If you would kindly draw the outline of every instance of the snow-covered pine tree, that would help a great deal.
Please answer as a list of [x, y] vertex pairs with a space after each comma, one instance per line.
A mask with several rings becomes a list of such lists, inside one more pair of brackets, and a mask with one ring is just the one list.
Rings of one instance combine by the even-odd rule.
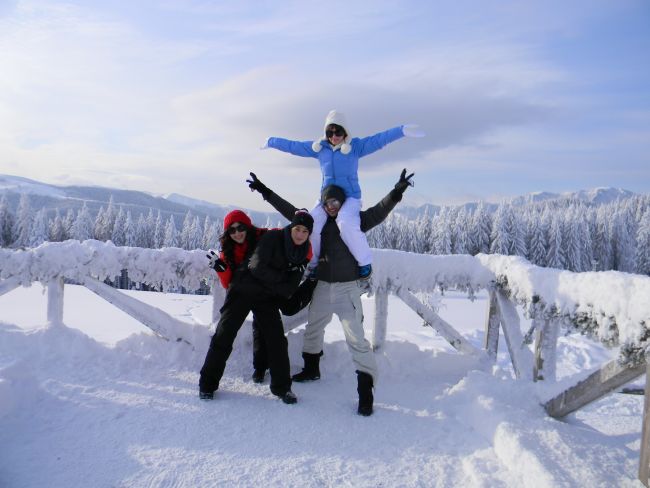
[[0, 200], [0, 247], [10, 247], [14, 240], [13, 233], [15, 222], [13, 213], [10, 211], [8, 201], [5, 194]]
[[126, 246], [133, 247], [137, 246], [136, 227], [132, 217], [131, 211], [129, 209], [126, 213], [124, 224], [124, 245]]
[[461, 205], [455, 213], [454, 223], [452, 235], [452, 254], [468, 254], [471, 243], [468, 243], [468, 230], [470, 225], [467, 211], [465, 207]]
[[614, 269], [626, 272], [634, 272], [634, 264], [636, 241], [636, 230], [633, 215], [628, 206], [624, 206], [615, 213], [613, 220], [612, 233], [613, 231], [612, 239], [614, 251]]
[[443, 206], [435, 219], [434, 234], [434, 254], [447, 255], [451, 254], [452, 249], [451, 246], [451, 230], [450, 215], [451, 211], [449, 207]]
[[55, 211], [54, 218], [50, 221], [49, 230], [49, 240], [53, 242], [61, 242], [67, 239], [63, 223], [63, 218], [62, 220], [58, 207]]
[[120, 206], [116, 216], [114, 222], [110, 239], [116, 246], [125, 246], [125, 238], [124, 231], [125, 229], [126, 215], [122, 207]]
[[19, 247], [28, 247], [31, 231], [33, 215], [31, 209], [30, 198], [27, 193], [23, 193], [20, 198], [19, 205], [17, 212], [13, 233], [15, 240], [14, 244]]
[[144, 214], [140, 214], [136, 223], [135, 228], [135, 236], [136, 246], [142, 248], [146, 248], [150, 247], [147, 232], [147, 222]]
[[94, 222], [84, 201], [82, 208], [78, 212], [77, 216], [71, 227], [70, 233], [70, 237], [77, 240], [82, 241], [93, 238], [94, 226]]
[[509, 255], [513, 255], [525, 257], [527, 254], [525, 239], [525, 229], [522, 218], [514, 209], [512, 205], [507, 205], [508, 217], [508, 224], [510, 229], [509, 231], [511, 238], [511, 242], [509, 250]]
[[512, 246], [512, 237], [510, 234], [510, 222], [507, 203], [503, 202], [497, 207], [493, 220], [490, 253], [495, 254], [508, 255]]
[[426, 208], [423, 214], [418, 216], [413, 224], [414, 238], [413, 248], [416, 253], [427, 254], [431, 252], [431, 219], [428, 208]]
[[65, 240], [72, 239], [72, 228], [76, 217], [73, 209], [69, 208], [66, 213], [66, 215], [63, 219], [63, 225], [65, 236]]
[[480, 200], [472, 216], [472, 230], [473, 236], [472, 240], [475, 247], [473, 254], [480, 253], [486, 254], [490, 252], [490, 238], [492, 230], [492, 220], [491, 216], [486, 210], [484, 202]]
[[155, 222], [156, 222], [152, 208], [149, 208], [147, 216], [145, 220], [144, 241], [145, 245], [142, 247], [151, 248], [155, 248], [155, 239], [154, 235], [155, 231]]
[[613, 207], [610, 205], [598, 207], [596, 213], [595, 231], [592, 238], [593, 259], [596, 271], [603, 271], [612, 269], [614, 260], [613, 255], [613, 245], [611, 237], [611, 232]]
[[48, 230], [46, 209], [41, 207], [41, 210], [37, 211], [34, 216], [30, 233], [29, 241], [28, 243], [29, 247], [36, 247], [48, 240]]
[[529, 214], [528, 227], [529, 240], [528, 251], [528, 260], [532, 263], [538, 266], [546, 266], [547, 250], [548, 246], [546, 230], [542, 215], [539, 210], [534, 210]]
[[[204, 219], [203, 226], [203, 232], [201, 244], [201, 249], [206, 250], [213, 248], [214, 237], [211, 234], [211, 220], [207, 214]], [[267, 217], [268, 222], [269, 217]]]
[[580, 204], [577, 209], [575, 224], [579, 242], [581, 259], [580, 271], [593, 271], [593, 251], [590, 220], [593, 214], [586, 208], [584, 204]]
[[192, 214], [189, 209], [186, 214], [182, 225], [182, 229], [179, 238], [179, 243], [180, 247], [187, 250], [191, 249], [190, 244], [193, 223], [194, 219]]
[[551, 224], [549, 228], [549, 234], [548, 238], [549, 242], [548, 250], [546, 260], [548, 267], [560, 269], [565, 269], [565, 259], [562, 239], [563, 235], [562, 222], [562, 217], [559, 213], [555, 213], [551, 219]]
[[642, 216], [637, 230], [635, 264], [637, 273], [646, 275], [650, 275], [650, 209], [647, 209]]
[[161, 214], [161, 210], [158, 210], [154, 228], [154, 235], [153, 248], [158, 249], [164, 246], [165, 231], [166, 227]]
[[579, 240], [576, 218], [576, 210], [574, 205], [571, 205], [564, 214], [563, 231], [563, 238], [562, 238], [564, 253], [564, 263], [565, 269], [572, 271], [581, 271], [582, 263], [581, 248]]
[[99, 210], [95, 219], [94, 228], [94, 239], [102, 241], [108, 240], [103, 238], [106, 234], [104, 228], [105, 216], [104, 218], [105, 210], [102, 205]]
[[165, 231], [163, 245], [165, 247], [179, 247], [179, 238], [177, 229], [174, 220], [173, 215], [170, 215], [169, 219], [165, 227]]

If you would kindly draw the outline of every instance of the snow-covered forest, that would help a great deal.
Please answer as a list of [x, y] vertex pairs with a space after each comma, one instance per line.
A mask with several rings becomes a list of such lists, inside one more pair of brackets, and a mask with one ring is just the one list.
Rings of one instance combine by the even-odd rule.
[[[392, 214], [386, 222], [369, 233], [370, 244], [373, 248], [402, 250], [426, 254], [467, 254], [488, 253], [523, 256], [535, 265], [575, 271], [591, 271], [614, 270], [650, 275], [650, 196], [643, 195], [598, 205], [576, 200], [565, 199], [519, 204], [503, 202], [493, 212], [482, 202], [472, 208], [468, 206], [444, 207], [439, 212], [412, 220], [396, 213]], [[11, 248], [35, 247], [46, 241], [58, 242], [69, 239], [111, 241], [116, 245], [148, 248], [177, 247], [188, 250], [215, 247], [222, 229], [222, 223], [206, 217], [202, 220], [190, 211], [181, 219], [163, 218], [159, 209], [135, 215], [114, 203], [112, 199], [93, 216], [85, 205], [75, 213], [71, 208], [64, 215], [57, 209], [32, 209], [29, 194], [23, 194], [16, 212], [12, 212], [5, 197], [0, 198], [0, 246]], [[277, 227], [284, 223], [267, 221], [255, 223], [260, 226]]]

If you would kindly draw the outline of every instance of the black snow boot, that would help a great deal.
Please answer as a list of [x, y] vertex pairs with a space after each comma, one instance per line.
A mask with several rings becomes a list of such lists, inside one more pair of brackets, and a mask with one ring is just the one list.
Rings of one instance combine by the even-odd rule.
[[286, 404], [293, 404], [297, 403], [297, 398], [295, 394], [290, 390], [287, 391], [279, 394], [274, 394], [278, 397]]
[[373, 388], [373, 377], [367, 373], [356, 370], [358, 382], [357, 390], [359, 397], [359, 401], [357, 413], [363, 416], [370, 416], [373, 412], [373, 403], [374, 399], [372, 390]]
[[264, 382], [265, 374], [265, 370], [261, 369], [255, 369], [252, 375], [252, 379], [254, 383], [262, 383]]
[[199, 394], [199, 398], [202, 400], [213, 400], [214, 398], [214, 392], [202, 391], [200, 391]]
[[296, 382], [301, 382], [312, 381], [320, 379], [320, 373], [319, 366], [320, 358], [323, 354], [322, 350], [321, 352], [315, 354], [302, 352], [302, 356], [304, 360], [304, 367], [302, 371], [292, 376], [292, 380]]

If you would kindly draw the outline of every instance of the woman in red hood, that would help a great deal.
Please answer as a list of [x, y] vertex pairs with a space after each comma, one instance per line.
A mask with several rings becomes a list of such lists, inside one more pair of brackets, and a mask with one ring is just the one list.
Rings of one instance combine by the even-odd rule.
[[[242, 210], [233, 210], [224, 217], [224, 231], [219, 240], [221, 250], [218, 256], [214, 251], [209, 251], [210, 265], [217, 273], [222, 286], [227, 290], [230, 285], [234, 275], [240, 272], [240, 266], [249, 259], [255, 249], [260, 238], [268, 229], [255, 227], [249, 217]], [[265, 373], [268, 368], [268, 361], [265, 348], [259, 328], [258, 319], [253, 315], [253, 364], [254, 370], [252, 378], [255, 383], [260, 383], [264, 381]], [[216, 264], [221, 261], [221, 265]]]

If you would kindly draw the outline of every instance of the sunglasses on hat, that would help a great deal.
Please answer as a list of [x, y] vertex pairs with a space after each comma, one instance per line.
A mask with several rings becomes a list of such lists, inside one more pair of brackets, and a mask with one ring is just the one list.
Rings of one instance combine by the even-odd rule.
[[332, 136], [342, 137], [345, 135], [345, 131], [341, 128], [331, 128], [326, 130], [326, 136], [329, 138], [334, 137]]
[[229, 235], [233, 235], [236, 233], [241, 232], [245, 232], [247, 229], [246, 225], [238, 224], [236, 225], [230, 226], [228, 229], [228, 233]]

